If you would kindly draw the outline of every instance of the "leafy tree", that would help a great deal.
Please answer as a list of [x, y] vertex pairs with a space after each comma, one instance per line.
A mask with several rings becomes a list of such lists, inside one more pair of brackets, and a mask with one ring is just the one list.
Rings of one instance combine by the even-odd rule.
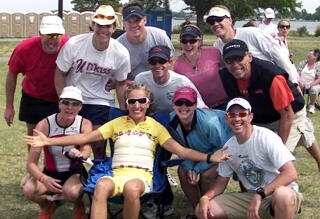
[[72, 0], [71, 3], [75, 5], [74, 6], [73, 10], [80, 12], [87, 11], [94, 11], [100, 5], [111, 5], [114, 9], [117, 12], [122, 5], [120, 2], [120, 0]]

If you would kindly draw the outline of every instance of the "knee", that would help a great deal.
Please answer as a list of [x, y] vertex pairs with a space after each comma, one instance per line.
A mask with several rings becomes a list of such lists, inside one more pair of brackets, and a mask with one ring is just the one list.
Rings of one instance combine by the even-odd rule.
[[178, 173], [179, 179], [181, 183], [186, 183], [187, 181], [187, 171], [181, 166], [179, 166], [178, 169]]
[[123, 192], [124, 197], [128, 200], [134, 200], [139, 199], [141, 195], [142, 195], [144, 190], [144, 186], [143, 183], [137, 180], [133, 180], [128, 182], [124, 185]]
[[81, 186], [77, 185], [72, 186], [64, 187], [62, 189], [62, 193], [66, 200], [73, 202], [77, 200], [78, 200], [82, 193], [81, 190]]
[[25, 196], [30, 199], [30, 198], [34, 197], [37, 193], [37, 191], [36, 187], [33, 183], [29, 182], [26, 182], [24, 186], [23, 187], [23, 192], [24, 196]]
[[95, 192], [94, 193], [94, 197], [95, 199], [100, 198], [106, 199], [112, 196], [114, 188], [114, 184], [113, 183], [110, 179], [106, 178], [100, 178], [96, 184]]
[[273, 207], [278, 208], [282, 206], [285, 207], [294, 206], [295, 204], [295, 195], [294, 191], [290, 188], [285, 186], [281, 186], [275, 190], [272, 196]]

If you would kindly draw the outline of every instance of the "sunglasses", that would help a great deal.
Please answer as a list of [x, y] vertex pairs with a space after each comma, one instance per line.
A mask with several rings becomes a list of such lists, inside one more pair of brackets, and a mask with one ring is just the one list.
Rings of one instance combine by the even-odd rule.
[[188, 44], [186, 43], [194, 44], [199, 40], [197, 39], [188, 39], [190, 40], [186, 39], [180, 39], [180, 42], [183, 44]]
[[150, 65], [156, 65], [158, 63], [162, 65], [166, 63], [167, 61], [168, 63], [168, 60], [161, 58], [153, 58], [148, 61]]
[[228, 58], [224, 60], [226, 64], [230, 64], [229, 65], [234, 63], [235, 62], [241, 62], [243, 60], [244, 56], [234, 56], [229, 58]]
[[80, 101], [66, 100], [64, 99], [60, 101], [63, 105], [70, 106], [70, 105], [74, 107], [80, 106], [82, 103]]
[[62, 35], [60, 34], [45, 34], [41, 36], [45, 39], [60, 39]]
[[94, 18], [100, 19], [105, 20], [103, 19], [111, 20], [115, 19], [115, 16], [105, 16], [101, 14], [97, 14]]
[[214, 25], [215, 21], [216, 22], [220, 23], [222, 21], [227, 17], [225, 16], [221, 17], [214, 17], [208, 20], [208, 22], [210, 25]]
[[226, 118], [235, 118], [236, 116], [240, 116], [238, 117], [242, 118], [246, 117], [249, 113], [248, 111], [244, 111], [246, 112], [241, 112], [237, 113], [233, 112], [227, 112], [226, 116], [228, 117]]
[[179, 100], [173, 103], [177, 106], [181, 106], [186, 105], [184, 106], [190, 107], [194, 105], [195, 104], [187, 100]]
[[126, 103], [129, 105], [132, 105], [136, 103], [137, 102], [140, 104], [145, 104], [151, 101], [149, 99], [148, 97], [143, 97], [141, 98], [130, 98], [126, 99]]
[[279, 25], [277, 26], [281, 29], [286, 29], [284, 28], [289, 29], [290, 29], [290, 25]]

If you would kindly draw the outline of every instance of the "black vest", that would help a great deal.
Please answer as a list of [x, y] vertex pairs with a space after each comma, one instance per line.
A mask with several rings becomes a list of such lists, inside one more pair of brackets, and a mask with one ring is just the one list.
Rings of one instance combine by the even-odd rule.
[[[280, 119], [280, 115], [274, 108], [270, 96], [269, 92], [273, 79], [277, 75], [282, 75], [284, 76], [291, 91], [294, 97], [294, 101], [290, 103], [295, 114], [304, 107], [304, 100], [301, 94], [292, 82], [288, 80], [288, 74], [282, 69], [270, 62], [262, 60], [255, 58], [253, 58], [251, 65], [251, 80], [249, 84], [248, 91], [248, 100], [252, 107], [252, 112], [254, 113], [253, 122], [256, 123], [268, 123], [276, 121]], [[220, 75], [229, 100], [236, 97], [242, 96], [238, 88], [236, 80], [230, 72], [225, 68], [219, 71]]]

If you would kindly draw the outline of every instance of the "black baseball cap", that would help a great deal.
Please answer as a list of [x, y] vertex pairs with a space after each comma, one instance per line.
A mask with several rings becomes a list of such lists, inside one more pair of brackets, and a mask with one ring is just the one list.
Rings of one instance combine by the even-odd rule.
[[160, 45], [152, 47], [149, 51], [148, 60], [149, 60], [154, 57], [158, 57], [162, 58], [166, 60], [169, 60], [170, 59], [171, 49], [168, 47], [163, 45]]
[[248, 51], [248, 47], [244, 41], [238, 39], [234, 39], [230, 41], [223, 47], [223, 58], [224, 60], [234, 56], [242, 56], [242, 57], [246, 55], [249, 50]]
[[183, 36], [190, 35], [194, 37], [201, 37], [202, 35], [202, 34], [199, 28], [193, 25], [186, 25], [181, 29], [180, 36], [180, 40]]
[[130, 7], [126, 8], [123, 12], [123, 19], [126, 20], [130, 18], [131, 16], [135, 16], [141, 19], [142, 18], [145, 16], [146, 16], [146, 14], [143, 9], [140, 9], [142, 8], [135, 6]]

